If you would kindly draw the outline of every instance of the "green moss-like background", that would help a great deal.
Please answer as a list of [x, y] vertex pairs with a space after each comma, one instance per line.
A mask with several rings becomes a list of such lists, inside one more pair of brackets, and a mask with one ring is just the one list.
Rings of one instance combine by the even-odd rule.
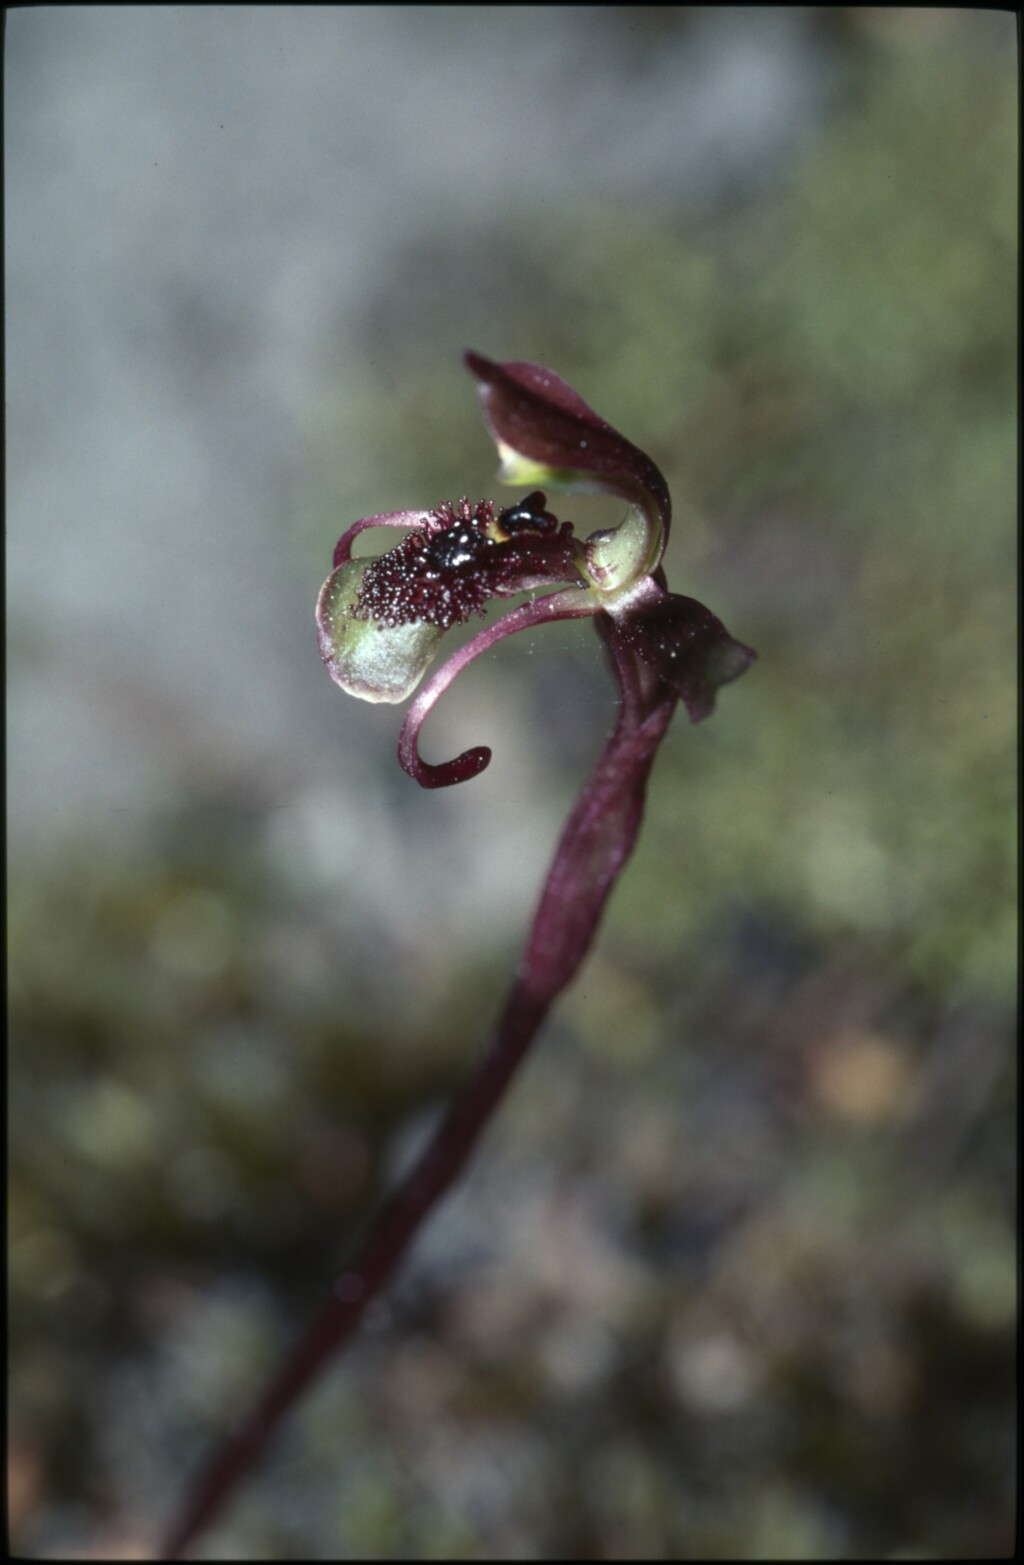
[[[644, 834], [585, 974], [564, 1001], [473, 1166], [361, 1340], [302, 1407], [270, 1463], [199, 1549], [209, 1558], [1000, 1558], [1014, 1547], [1014, 1188], [1017, 83], [1015, 58], [975, 44], [970, 13], [844, 12], [830, 43], [842, 82], [821, 129], [770, 181], [685, 213], [668, 200], [492, 205], [453, 242], [440, 228], [390, 270], [367, 320], [356, 393], [311, 411], [307, 463], [284, 544], [322, 576], [341, 518], [495, 487], [459, 347], [548, 363], [663, 466], [677, 502], [668, 580], [711, 606], [760, 659], [699, 729], [678, 718], [655, 770]], [[62, 841], [10, 881], [12, 1485], [15, 1551], [44, 1558], [95, 1537], [137, 1552], [209, 1442], [226, 1430], [319, 1299], [380, 1188], [478, 1049], [513, 962], [524, 910], [443, 923], [462, 895], [458, 860], [533, 822], [538, 866], [611, 719], [610, 688], [587, 626], [500, 648], [429, 744], [494, 740], [483, 808], [404, 793], [385, 724], [358, 729], [369, 783], [422, 834], [445, 825], [433, 887], [443, 932], [363, 907], [340, 871], [312, 885], [289, 875], [274, 814], [199, 786], [159, 819], [150, 840], [97, 863], [86, 841]]]

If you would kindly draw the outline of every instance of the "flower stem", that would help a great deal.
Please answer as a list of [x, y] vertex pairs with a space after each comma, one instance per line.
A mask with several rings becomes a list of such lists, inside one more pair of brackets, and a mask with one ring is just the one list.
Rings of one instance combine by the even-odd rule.
[[639, 830], [649, 772], [675, 705], [675, 697], [658, 685], [622, 641], [612, 621], [602, 613], [595, 622], [608, 647], [622, 695], [618, 723], [569, 816], [552, 861], [517, 974], [484, 1057], [456, 1095], [426, 1149], [384, 1203], [353, 1260], [335, 1282], [330, 1298], [315, 1316], [249, 1414], [211, 1456], [166, 1535], [160, 1558], [175, 1559], [210, 1525], [262, 1455], [273, 1434], [310, 1382], [354, 1334], [370, 1302], [387, 1286], [416, 1231], [460, 1173], [538, 1031], [555, 997], [571, 980], [586, 955], [610, 892], [630, 855]]

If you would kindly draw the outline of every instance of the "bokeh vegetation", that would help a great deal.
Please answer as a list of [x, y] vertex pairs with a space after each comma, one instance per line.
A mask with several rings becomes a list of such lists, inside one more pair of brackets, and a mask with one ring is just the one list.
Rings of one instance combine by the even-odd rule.
[[[817, 136], [780, 172], [696, 213], [644, 203], [483, 212], [476, 232], [431, 234], [386, 277], [344, 405], [319, 410], [291, 547], [308, 550], [316, 589], [342, 518], [494, 486], [459, 347], [548, 362], [659, 460], [677, 497], [669, 582], [710, 604], [761, 659], [701, 729], [678, 722], [655, 771], [645, 834], [585, 977], [568, 997], [473, 1168], [349, 1361], [310, 1398], [266, 1472], [208, 1542], [214, 1557], [711, 1558], [991, 1557], [1013, 1550], [1015, 808], [1016, 69], [989, 47], [973, 48], [967, 12], [951, 30], [847, 17], [831, 46], [840, 69], [839, 100]], [[87, 841], [56, 840], [48, 861], [16, 866], [10, 885], [12, 1421], [12, 1519], [21, 1550], [45, 1557], [93, 1534], [136, 1547], [168, 1508], [185, 1469], [235, 1416], [316, 1302], [378, 1191], [461, 1072], [497, 1003], [514, 949], [504, 928], [421, 953], [365, 924], [355, 885], [302, 882], [274, 812], [207, 785], [169, 809], [148, 842], [98, 864]], [[502, 714], [516, 678], [533, 686], [509, 720], [549, 759], [533, 807], [548, 831], [611, 718], [600, 660], [567, 650], [574, 632], [503, 652], [478, 678], [482, 708]], [[438, 867], [437, 898], [459, 898], [459, 881]]]

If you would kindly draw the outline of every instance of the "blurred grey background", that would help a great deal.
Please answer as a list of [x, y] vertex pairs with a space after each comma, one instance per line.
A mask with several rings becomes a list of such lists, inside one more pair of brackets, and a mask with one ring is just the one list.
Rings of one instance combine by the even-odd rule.
[[[232, 769], [240, 790], [282, 787], [280, 773], [341, 792], [328, 809], [330, 834], [372, 762], [357, 753], [387, 742], [392, 718], [343, 709], [317, 672], [309, 608], [351, 507], [307, 517], [310, 491], [327, 482], [374, 510], [431, 502], [401, 470], [353, 471], [356, 455], [329, 428], [401, 385], [410, 358], [427, 378], [442, 491], [489, 479], [494, 457], [479, 427], [471, 383], [456, 384], [464, 346], [506, 356], [552, 355], [521, 296], [544, 284], [521, 275], [534, 236], [559, 250], [563, 209], [609, 200], [669, 211], [763, 175], [814, 129], [827, 89], [807, 19], [792, 11], [725, 15], [534, 8], [71, 8], [10, 16], [7, 67], [8, 376], [10, 637], [9, 808], [14, 857], [69, 829], [123, 839], [195, 778], [196, 766]], [[398, 879], [432, 873], [408, 833]], [[490, 812], [496, 776], [455, 809]], [[461, 389], [461, 424], [442, 435], [443, 414]], [[566, 252], [559, 267], [569, 285], [583, 258]], [[501, 854], [501, 877], [520, 874], [512, 851]]]
[[442, 704], [423, 737], [428, 758], [490, 742], [492, 768], [467, 787], [421, 795], [393, 760], [401, 713], [344, 699], [320, 668], [312, 612], [336, 537], [361, 514], [501, 491], [461, 350], [546, 362], [660, 463], [677, 498], [669, 581], [712, 607], [761, 660], [698, 730], [678, 721], [655, 772], [646, 833], [586, 974], [562, 1006], [460, 1191], [425, 1234], [390, 1305], [298, 1417], [266, 1470], [203, 1545], [215, 1557], [824, 1557], [1000, 1553], [1012, 1523], [1013, 1163], [1017, 45], [1012, 18], [996, 11], [830, 8], [174, 7], [11, 10], [5, 32], [9, 959], [11, 1038], [11, 1541], [26, 1556], [145, 1555], [186, 1471], [236, 1415], [319, 1297], [379, 1191], [472, 1058], [496, 1009], [561, 819], [613, 719], [611, 688], [589, 628], [555, 627], [496, 649]]

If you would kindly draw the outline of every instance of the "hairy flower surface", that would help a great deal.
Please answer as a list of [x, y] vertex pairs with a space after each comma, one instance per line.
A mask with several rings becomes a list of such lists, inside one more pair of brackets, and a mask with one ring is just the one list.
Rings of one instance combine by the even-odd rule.
[[[444, 630], [467, 621], [474, 614], [482, 615], [491, 597], [511, 595], [536, 582], [542, 585], [558, 579], [579, 580], [571, 523], [559, 525], [552, 517], [548, 524], [521, 506], [514, 509], [516, 524], [510, 533], [505, 512], [495, 521], [493, 502], [486, 500], [472, 504], [464, 497], [457, 505], [441, 504], [421, 529], [412, 532], [399, 546], [374, 560], [363, 576], [353, 613], [356, 618], [370, 620], [386, 628], [422, 621]], [[543, 494], [529, 497], [543, 503]]]
[[[491, 500], [446, 502], [429, 511], [386, 513], [359, 520], [338, 540], [332, 573], [321, 591], [317, 613], [320, 653], [333, 679], [348, 692], [371, 702], [402, 702], [415, 691], [438, 650], [445, 631], [486, 613], [491, 601], [554, 586], [559, 591], [525, 602], [480, 632], [442, 666], [412, 704], [398, 746], [401, 764], [422, 786], [434, 787], [467, 780], [489, 764], [490, 751], [480, 746], [439, 767], [423, 762], [418, 753], [419, 728], [437, 699], [468, 663], [508, 634], [557, 619], [603, 616], [615, 627], [614, 671], [622, 688], [630, 659], [644, 671], [642, 682], [681, 702], [695, 723], [713, 712], [717, 689], [742, 675], [756, 654], [731, 636], [717, 617], [696, 600], [668, 592], [661, 564], [671, 519], [671, 501], [666, 481], [654, 461], [596, 414], [568, 384], [547, 368], [522, 362], [495, 363], [471, 351], [464, 359], [479, 388], [485, 418], [502, 459], [500, 478], [512, 485], [541, 485], [515, 504], [497, 511]], [[597, 491], [625, 499], [630, 509], [617, 527], [595, 532], [582, 541], [546, 507], [548, 489]], [[381, 526], [404, 529], [408, 536], [377, 558], [351, 558], [352, 545], [362, 530]], [[607, 644], [612, 626], [598, 625]]]

